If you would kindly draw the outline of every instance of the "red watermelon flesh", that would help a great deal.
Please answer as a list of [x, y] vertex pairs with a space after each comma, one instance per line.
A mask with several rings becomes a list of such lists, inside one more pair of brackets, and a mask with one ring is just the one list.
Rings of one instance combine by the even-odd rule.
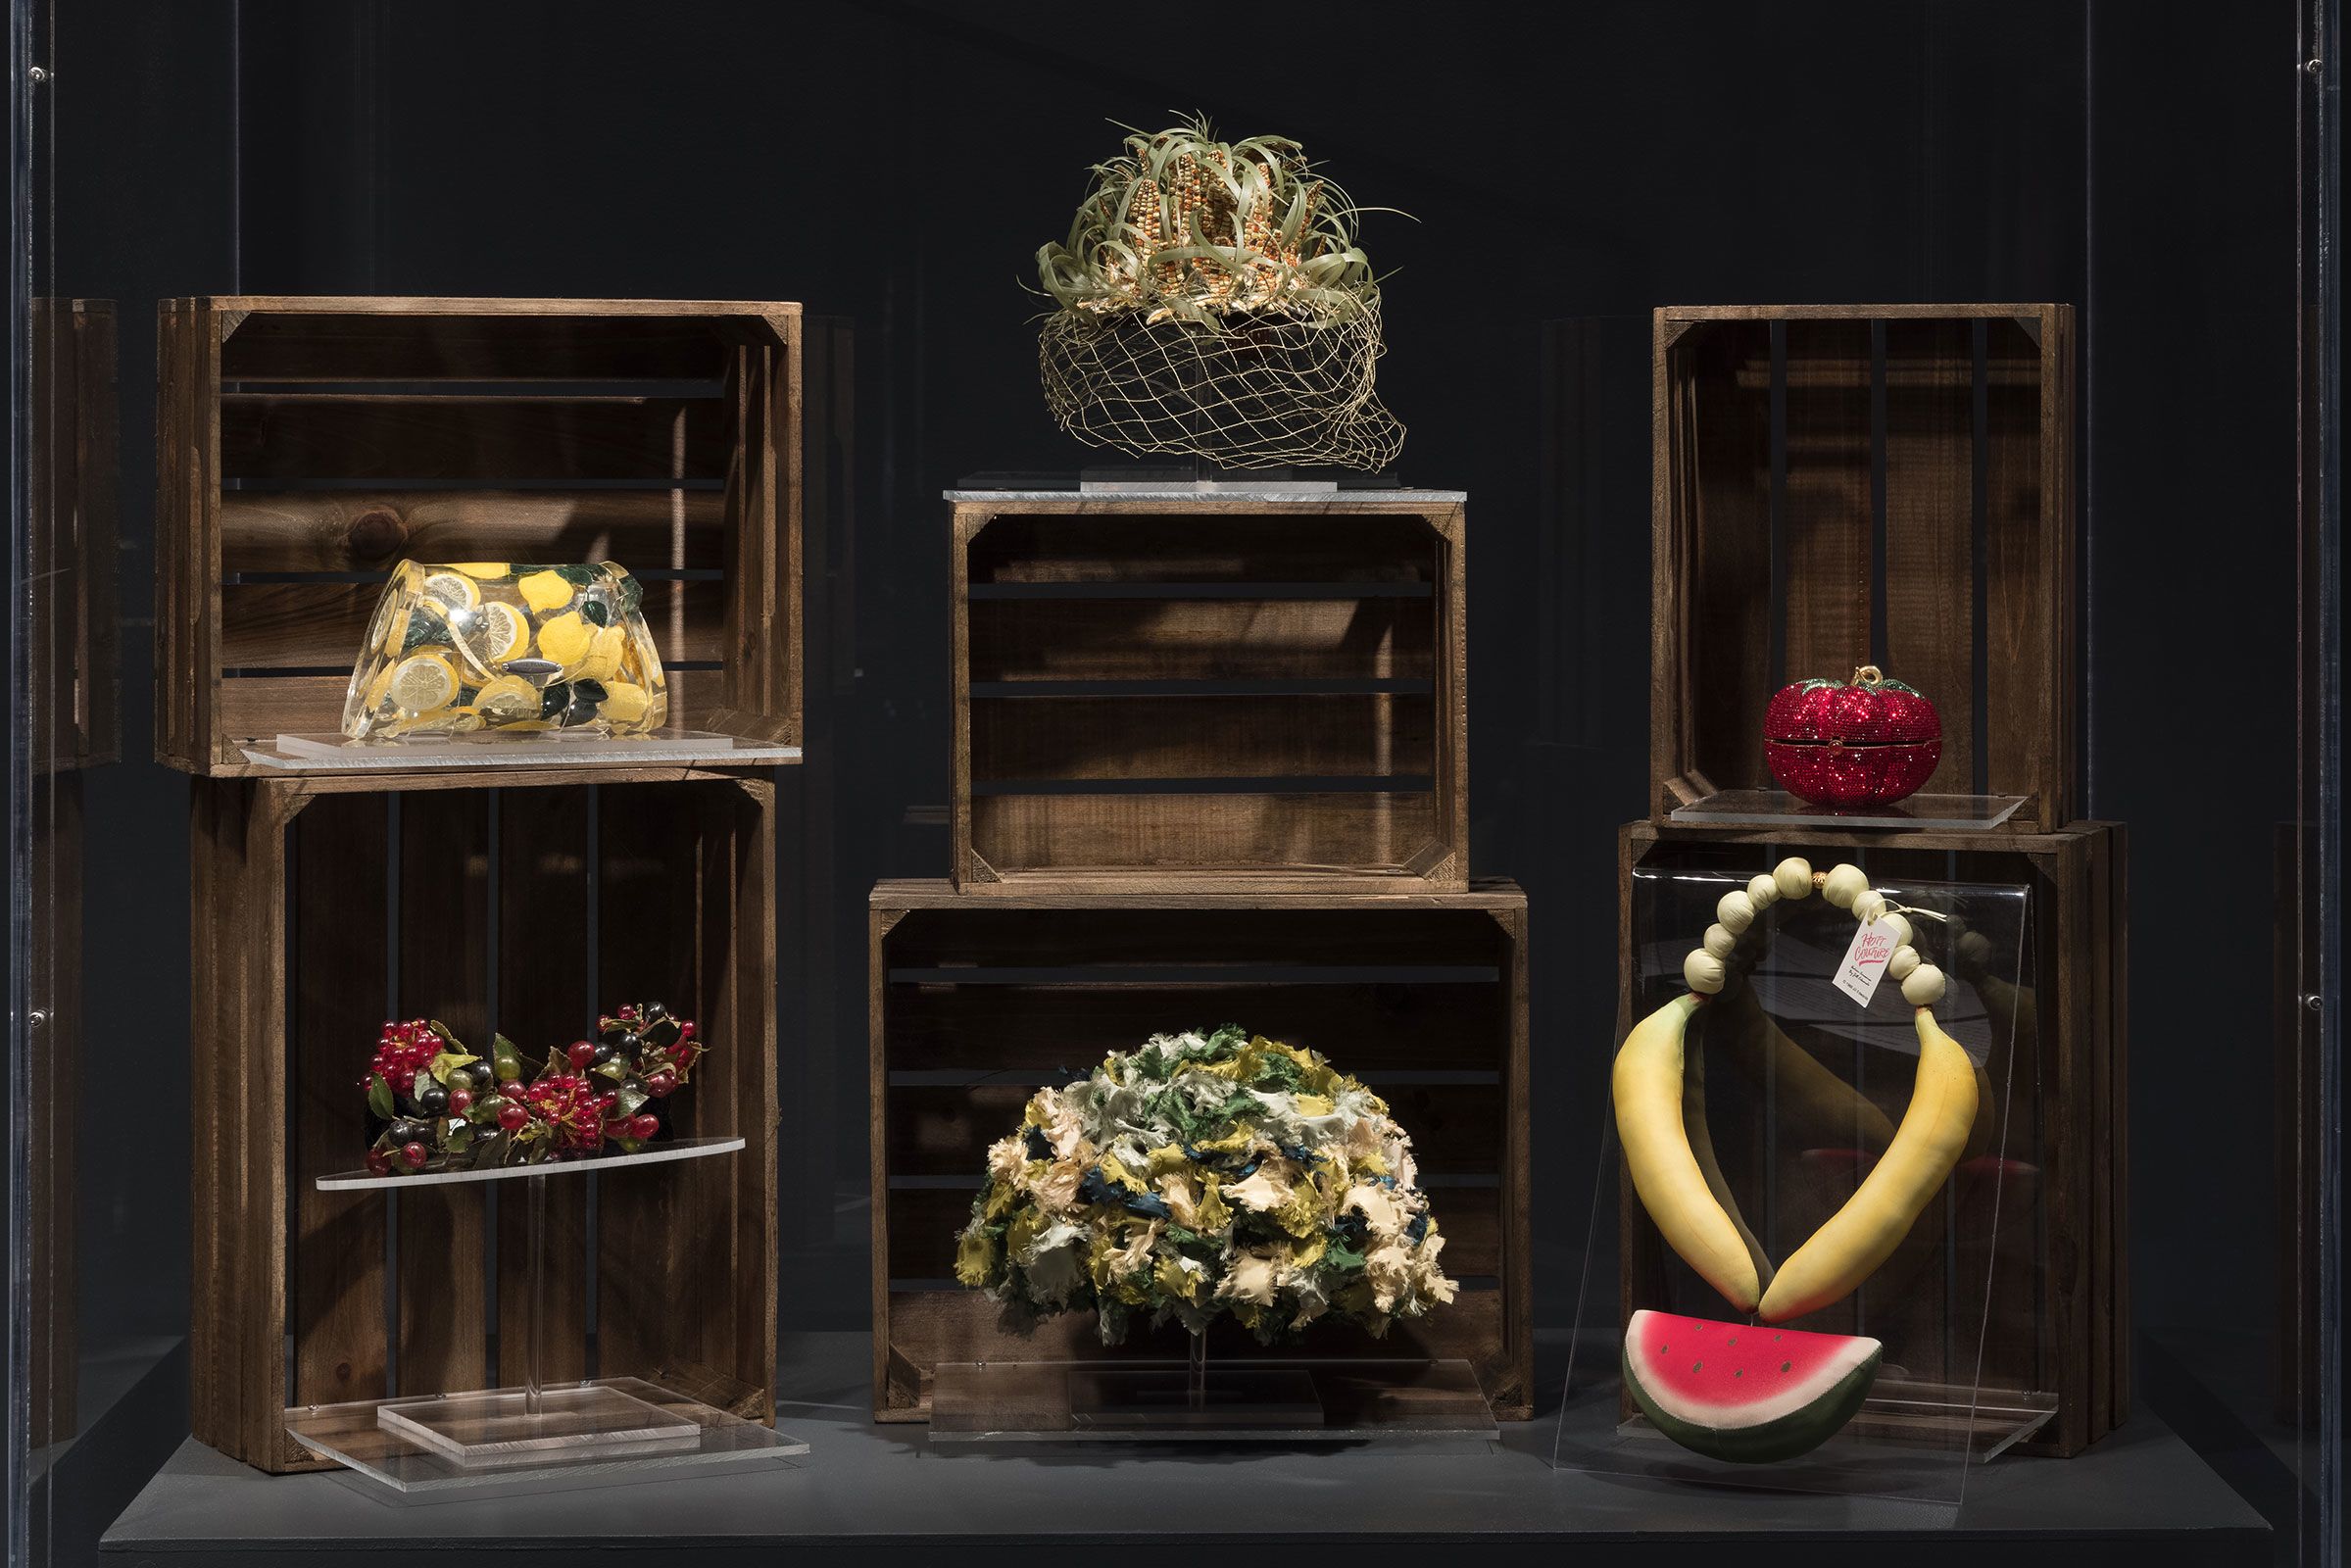
[[1626, 1331], [1623, 1365], [1626, 1382], [1641, 1409], [1664, 1434], [1690, 1450], [1730, 1462], [1763, 1463], [1788, 1459], [1808, 1452], [1843, 1427], [1861, 1407], [1879, 1370], [1883, 1347], [1876, 1339], [1807, 1332], [1645, 1311], [1636, 1311]]

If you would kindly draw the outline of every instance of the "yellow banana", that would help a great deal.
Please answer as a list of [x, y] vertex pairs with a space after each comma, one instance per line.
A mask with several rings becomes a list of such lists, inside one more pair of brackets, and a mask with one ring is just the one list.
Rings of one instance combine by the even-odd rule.
[[1857, 1191], [1781, 1268], [1761, 1300], [1760, 1317], [1767, 1323], [1786, 1322], [1833, 1303], [1846, 1296], [1891, 1255], [1931, 1198], [1941, 1188], [1964, 1149], [1977, 1115], [1979, 1097], [1977, 1071], [1967, 1052], [1936, 1024], [1929, 1007], [1919, 1006], [1915, 1019], [1922, 1048], [1911, 1103], [1889, 1147]]
[[1684, 1123], [1684, 1054], [1686, 1027], [1701, 999], [1685, 993], [1636, 1025], [1617, 1054], [1612, 1074], [1614, 1108], [1625, 1160], [1642, 1203], [1675, 1252], [1740, 1311], [1753, 1311], [1761, 1296], [1756, 1266], [1738, 1226], [1716, 1199], [1694, 1155]]

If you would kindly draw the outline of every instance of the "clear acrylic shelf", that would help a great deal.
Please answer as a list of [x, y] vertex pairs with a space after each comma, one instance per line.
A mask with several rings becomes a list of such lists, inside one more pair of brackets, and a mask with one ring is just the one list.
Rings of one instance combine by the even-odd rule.
[[253, 765], [292, 772], [452, 769], [491, 767], [603, 767], [633, 764], [701, 764], [750, 766], [800, 762], [802, 747], [754, 742], [712, 732], [673, 729], [648, 735], [620, 737], [555, 732], [510, 735], [487, 730], [473, 735], [425, 737], [389, 741], [352, 741], [338, 734], [281, 733], [272, 744], [242, 747], [244, 759]]
[[468, 1183], [555, 1175], [673, 1162], [729, 1153], [745, 1148], [743, 1137], [681, 1139], [636, 1152], [546, 1163], [478, 1169], [377, 1176], [364, 1169], [319, 1176], [315, 1184], [321, 1191], [381, 1189], [390, 1191], [432, 1185]]
[[1841, 808], [1814, 805], [1782, 790], [1738, 789], [1721, 791], [1669, 812], [1672, 822], [1740, 826], [1772, 825], [1843, 827], [1858, 830], [1981, 830], [2001, 826], [2028, 801], [2028, 797], [1919, 794], [1886, 806]]

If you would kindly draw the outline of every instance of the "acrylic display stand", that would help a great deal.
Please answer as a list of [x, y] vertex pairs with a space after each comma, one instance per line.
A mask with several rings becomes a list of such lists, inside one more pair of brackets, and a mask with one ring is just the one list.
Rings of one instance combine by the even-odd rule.
[[561, 731], [518, 736], [487, 732], [466, 736], [417, 737], [394, 741], [353, 741], [333, 733], [280, 733], [271, 744], [241, 747], [245, 760], [256, 766], [290, 772], [450, 769], [488, 767], [611, 766], [616, 764], [684, 764], [729, 766], [762, 766], [801, 761], [802, 747], [743, 740], [707, 731], [670, 728], [640, 736], [564, 735]]
[[495, 1490], [522, 1492], [623, 1483], [641, 1466], [650, 1480], [683, 1470], [740, 1469], [804, 1454], [807, 1444], [642, 1380], [628, 1377], [549, 1386], [543, 1379], [546, 1303], [546, 1184], [595, 1170], [730, 1155], [746, 1147], [742, 1138], [710, 1138], [660, 1145], [640, 1152], [554, 1164], [381, 1177], [359, 1172], [318, 1178], [320, 1190], [396, 1190], [438, 1184], [518, 1181], [524, 1186], [526, 1220], [528, 1347], [522, 1386], [302, 1407], [286, 1411], [285, 1427], [295, 1440], [374, 1483], [408, 1496]]
[[1753, 828], [1780, 826], [1837, 827], [1857, 831], [1970, 831], [2002, 827], [2029, 800], [2023, 796], [1950, 795], [1916, 794], [1892, 804], [1843, 808], [1807, 802], [1780, 789], [1729, 789], [1671, 809], [1667, 819], [1677, 823]]
[[1248, 1359], [1211, 1364], [1202, 1336], [1194, 1335], [1185, 1360], [1005, 1361], [943, 1363], [935, 1369], [929, 1440], [935, 1445], [1099, 1443], [1496, 1440], [1500, 1432], [1473, 1368], [1465, 1360]]
[[[1639, 1308], [1736, 1322], [1739, 1315], [1664, 1246], [1622, 1173], [1611, 1113], [1593, 1196], [1594, 1236], [1612, 1193], [1622, 1214], [1620, 1278], [1612, 1282], [1587, 1263], [1553, 1455], [1558, 1467], [1688, 1482], [1922, 1502], [1943, 1524], [1954, 1516], [1972, 1468], [2031, 1437], [2052, 1418], [2056, 1396], [2035, 1388], [2032, 1350], [2033, 1223], [2020, 1198], [2036, 1173], [2006, 1155], [2013, 1102], [2033, 1090], [2010, 1073], [2030, 906], [2025, 886], [1873, 880], [1873, 886], [1912, 913], [1915, 947], [1950, 978], [1935, 1017], [1978, 1063], [1981, 1112], [1966, 1152], [1892, 1256], [1847, 1298], [1786, 1326], [1814, 1332], [1870, 1335], [1884, 1344], [1881, 1371], [1865, 1404], [1841, 1432], [1805, 1456], [1767, 1465], [1724, 1463], [1684, 1448], [1653, 1428], [1622, 1389], [1622, 1325]], [[1768, 932], [1751, 971], [1699, 1010], [1688, 1035], [1686, 1076], [1732, 1197], [1773, 1262], [1782, 1263], [1854, 1192], [1909, 1102], [1918, 1050], [1913, 1011], [1887, 981], [1864, 1008], [1831, 985], [1855, 923], [1818, 897], [1772, 906], [1756, 922]], [[1682, 992], [1681, 960], [1713, 919], [1715, 903], [1753, 872], [1638, 867], [1632, 872], [1629, 1020], [1637, 1020]], [[1792, 1050], [1828, 1072], [1790, 1069]]]

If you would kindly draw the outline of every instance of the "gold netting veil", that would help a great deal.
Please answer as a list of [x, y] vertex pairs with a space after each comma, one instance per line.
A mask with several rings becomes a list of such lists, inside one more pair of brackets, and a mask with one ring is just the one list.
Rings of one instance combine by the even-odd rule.
[[1060, 307], [1043, 320], [1039, 369], [1049, 409], [1059, 425], [1081, 441], [1145, 455], [1185, 454], [1239, 467], [1330, 464], [1376, 471], [1396, 460], [1405, 431], [1373, 390], [1382, 342], [1379, 284], [1355, 239], [1358, 210], [1338, 187], [1314, 172], [1298, 144], [1277, 136], [1219, 143], [1202, 120], [1153, 133], [1130, 132], [1122, 155], [1097, 167], [1066, 240], [1038, 251], [1039, 282]]

